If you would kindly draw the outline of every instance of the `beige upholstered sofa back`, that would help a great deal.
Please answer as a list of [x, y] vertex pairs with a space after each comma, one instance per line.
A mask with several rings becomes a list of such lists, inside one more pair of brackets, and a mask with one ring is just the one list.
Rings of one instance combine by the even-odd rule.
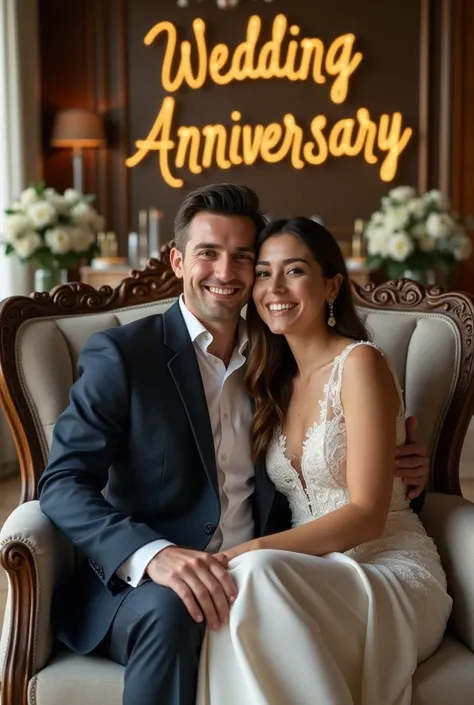
[[[452, 397], [460, 368], [461, 341], [459, 332], [451, 319], [439, 313], [386, 311], [360, 308], [359, 312], [366, 322], [373, 339], [387, 354], [404, 390], [407, 413], [419, 417], [419, 437], [432, 451], [437, 441], [438, 432]], [[75, 378], [78, 356], [87, 339], [94, 333], [126, 324], [143, 317], [162, 313], [177, 299], [173, 298], [134, 306], [106, 313], [94, 313], [77, 316], [62, 316], [29, 320], [22, 324], [16, 339], [16, 356], [20, 380], [34, 419], [46, 462], [55, 421], [68, 404], [69, 390]]]

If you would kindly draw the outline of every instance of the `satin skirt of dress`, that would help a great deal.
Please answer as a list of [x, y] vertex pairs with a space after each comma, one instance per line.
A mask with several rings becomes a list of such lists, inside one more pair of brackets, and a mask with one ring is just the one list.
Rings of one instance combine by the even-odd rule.
[[231, 561], [229, 568], [238, 586], [238, 596], [230, 612], [230, 623], [216, 632], [207, 630], [202, 649], [196, 705], [409, 705], [411, 701], [411, 680], [417, 665], [417, 620], [412, 603], [396, 576], [385, 566], [358, 563], [344, 554], [336, 553], [318, 557], [277, 550], [259, 550], [242, 555]]

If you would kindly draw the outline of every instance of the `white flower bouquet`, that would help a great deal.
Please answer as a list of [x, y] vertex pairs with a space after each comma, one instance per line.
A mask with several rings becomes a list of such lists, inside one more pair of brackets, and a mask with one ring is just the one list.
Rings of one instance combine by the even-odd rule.
[[96, 197], [92, 195], [84, 195], [73, 189], [67, 189], [62, 195], [52, 188], [46, 188], [42, 183], [29, 186], [6, 211], [4, 227], [4, 240], [7, 255], [15, 255], [24, 263], [32, 262], [37, 267], [47, 269], [52, 268], [73, 269], [81, 258], [91, 259], [98, 250], [96, 243], [96, 233], [104, 228], [104, 220], [91, 205]]
[[450, 208], [447, 198], [439, 190], [432, 190], [419, 196], [413, 187], [401, 186], [391, 190], [387, 196], [381, 199], [380, 208], [371, 215], [365, 230], [365, 236], [367, 243], [367, 265], [374, 268], [383, 267], [391, 279], [401, 278], [407, 272], [420, 274], [418, 278], [422, 283], [426, 283], [426, 273], [438, 269], [448, 277], [456, 263], [466, 259], [471, 255], [472, 245], [463, 225], [459, 223]]

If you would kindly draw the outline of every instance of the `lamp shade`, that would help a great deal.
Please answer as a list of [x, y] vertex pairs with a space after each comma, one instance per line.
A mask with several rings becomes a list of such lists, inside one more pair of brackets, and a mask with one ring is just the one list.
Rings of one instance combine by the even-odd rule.
[[101, 119], [97, 114], [87, 110], [79, 109], [69, 109], [59, 111], [56, 117], [52, 137], [51, 144], [56, 147], [89, 148], [104, 146], [105, 140], [103, 126]]

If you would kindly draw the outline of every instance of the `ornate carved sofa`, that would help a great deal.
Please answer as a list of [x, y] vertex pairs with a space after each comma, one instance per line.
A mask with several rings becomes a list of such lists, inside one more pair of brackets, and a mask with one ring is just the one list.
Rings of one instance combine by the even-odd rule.
[[[7, 299], [0, 308], [0, 398], [13, 432], [21, 466], [22, 488], [20, 503], [0, 532], [0, 560], [9, 577], [9, 593], [0, 647], [2, 705], [97, 705], [120, 705], [123, 682], [123, 668], [98, 656], [78, 656], [55, 646], [50, 625], [50, 607], [53, 588], [74, 563], [74, 550], [41, 512], [35, 499], [37, 481], [47, 462], [48, 449], [55, 420], [66, 406], [79, 351], [91, 333], [164, 311], [181, 291], [166, 256], [161, 263], [153, 259], [144, 272], [135, 272], [115, 290], [105, 287], [97, 291], [88, 286], [75, 284], [58, 287], [51, 295], [43, 294]], [[355, 289], [356, 302], [377, 343], [389, 354], [405, 391], [407, 412], [419, 418], [419, 435], [431, 452], [431, 481], [422, 514], [423, 523], [438, 545], [448, 576], [454, 607], [451, 622], [439, 650], [418, 668], [414, 676], [414, 705], [467, 705], [474, 701], [474, 505], [462, 498], [458, 479], [460, 452], [473, 408], [474, 382], [474, 303], [467, 295], [446, 293], [432, 287], [427, 293], [411, 282], [401, 281]]]

